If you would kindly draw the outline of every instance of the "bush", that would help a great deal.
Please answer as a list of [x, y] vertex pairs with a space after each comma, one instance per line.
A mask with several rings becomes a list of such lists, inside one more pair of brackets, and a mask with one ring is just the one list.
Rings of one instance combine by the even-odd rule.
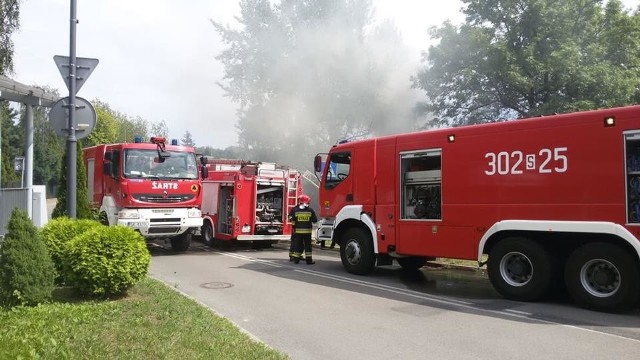
[[63, 260], [65, 251], [64, 246], [76, 236], [94, 228], [103, 226], [97, 221], [85, 219], [79, 220], [74, 220], [67, 217], [60, 217], [51, 220], [44, 226], [40, 233], [46, 245], [55, 266], [57, 272], [56, 283], [61, 284], [66, 283], [67, 276], [64, 272]]
[[19, 305], [35, 305], [49, 301], [54, 287], [55, 268], [45, 245], [41, 239], [36, 228], [28, 217], [27, 212], [14, 208], [7, 229], [7, 233], [0, 249], [0, 303], [8, 307]]
[[122, 294], [133, 285], [146, 276], [151, 258], [144, 238], [137, 232], [129, 228], [121, 226], [114, 226], [110, 227], [102, 226], [85, 232], [75, 237], [65, 245], [64, 258], [65, 274], [69, 274], [68, 284], [78, 289], [81, 294], [97, 297], [105, 297]]

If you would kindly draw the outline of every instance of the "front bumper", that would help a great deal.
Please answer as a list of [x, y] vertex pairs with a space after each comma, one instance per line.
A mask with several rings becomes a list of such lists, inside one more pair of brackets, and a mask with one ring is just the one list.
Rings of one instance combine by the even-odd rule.
[[199, 210], [195, 209], [179, 208], [163, 208], [161, 209], [126, 209], [121, 212], [116, 224], [129, 227], [140, 232], [140, 234], [146, 238], [154, 238], [171, 237], [183, 234], [187, 231], [200, 228], [203, 223], [202, 216], [194, 217], [195, 211], [200, 214]]

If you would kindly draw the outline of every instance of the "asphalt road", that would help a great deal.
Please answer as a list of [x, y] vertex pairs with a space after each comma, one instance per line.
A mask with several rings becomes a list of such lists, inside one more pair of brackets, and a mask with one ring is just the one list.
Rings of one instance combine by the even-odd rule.
[[224, 250], [210, 249], [196, 242], [189, 252], [176, 254], [159, 247], [152, 248], [151, 276], [195, 299], [270, 346], [289, 355], [293, 359], [480, 359], [640, 359], [640, 309], [626, 314], [605, 314], [581, 309], [561, 298], [545, 303], [522, 303], [505, 300], [497, 295], [482, 272], [433, 268], [426, 268], [418, 272], [406, 273], [396, 266], [378, 268], [371, 276], [354, 276], [343, 271], [337, 251], [314, 250], [315, 265], [289, 263], [286, 245], [260, 250], [242, 247]]

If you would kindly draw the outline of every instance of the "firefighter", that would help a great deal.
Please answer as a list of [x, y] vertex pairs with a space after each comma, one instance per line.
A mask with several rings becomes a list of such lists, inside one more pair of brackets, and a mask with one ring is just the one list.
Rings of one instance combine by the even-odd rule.
[[304, 251], [307, 264], [315, 264], [312, 258], [312, 254], [311, 237], [313, 224], [317, 222], [317, 218], [315, 213], [312, 208], [309, 207], [310, 197], [304, 194], [299, 197], [299, 204], [291, 210], [289, 216], [292, 222], [293, 229], [291, 249], [293, 250], [290, 257], [293, 258], [294, 263], [298, 264], [302, 256]]

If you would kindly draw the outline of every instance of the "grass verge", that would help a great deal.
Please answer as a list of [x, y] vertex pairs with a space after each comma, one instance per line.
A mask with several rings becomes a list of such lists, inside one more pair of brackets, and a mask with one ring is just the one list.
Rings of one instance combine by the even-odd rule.
[[11, 310], [0, 310], [0, 359], [12, 358], [91, 359], [96, 358], [105, 359], [286, 359], [286, 356], [250, 338], [229, 321], [214, 314], [194, 301], [183, 296], [156, 280], [146, 278], [130, 290], [128, 296], [115, 300], [80, 302], [58, 290], [54, 295], [54, 303], [31, 307], [15, 308]]

